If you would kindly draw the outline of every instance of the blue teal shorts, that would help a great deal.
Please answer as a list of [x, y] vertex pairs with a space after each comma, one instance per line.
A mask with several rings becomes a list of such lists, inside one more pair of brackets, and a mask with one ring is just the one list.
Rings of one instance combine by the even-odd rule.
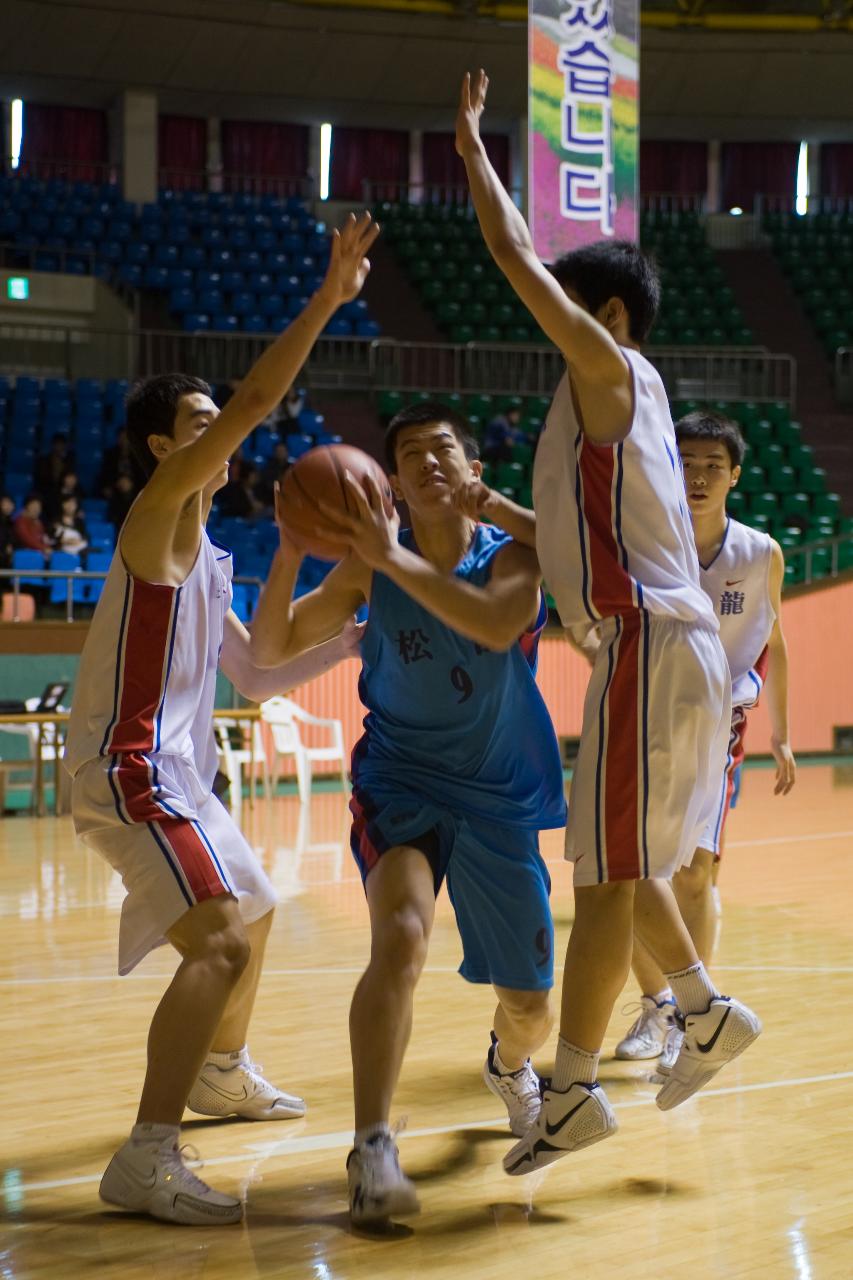
[[547, 990], [553, 986], [553, 925], [549, 903], [551, 879], [539, 851], [538, 832], [462, 815], [398, 789], [354, 786], [350, 804], [353, 820], [350, 846], [364, 882], [383, 854], [395, 846], [408, 845], [421, 849], [432, 867], [436, 896], [445, 877], [463, 945], [463, 959], [459, 972], [467, 981], [519, 990]]

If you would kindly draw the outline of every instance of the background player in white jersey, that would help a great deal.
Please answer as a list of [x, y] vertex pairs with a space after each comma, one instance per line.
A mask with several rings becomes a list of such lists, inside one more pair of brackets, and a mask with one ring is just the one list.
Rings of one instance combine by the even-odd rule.
[[[771, 725], [771, 749], [776, 763], [775, 794], [786, 795], [793, 787], [797, 771], [788, 733], [788, 657], [781, 619], [781, 592], [784, 575], [782, 548], [767, 534], [728, 517], [725, 500], [739, 478], [746, 446], [737, 423], [712, 411], [700, 410], [683, 417], [675, 426], [699, 559], [700, 580], [713, 605], [732, 678], [732, 722], [728, 756], [719, 785], [717, 808], [699, 842], [691, 864], [677, 871], [672, 884], [683, 917], [703, 963], [710, 964], [716, 927], [712, 877], [721, 854], [725, 821], [732, 798], [735, 773], [743, 761], [748, 709], [756, 705], [763, 688], [768, 701]], [[658, 1071], [665, 1076], [680, 1048], [681, 1030], [671, 1016], [676, 1006], [661, 971], [640, 941], [636, 941], [633, 968], [642, 993], [640, 1016], [616, 1048], [616, 1057], [631, 1060], [659, 1058]]]
[[249, 1059], [245, 1041], [275, 899], [272, 886], [230, 816], [210, 791], [216, 767], [212, 720], [217, 664], [243, 694], [258, 701], [312, 677], [345, 655], [354, 640], [353, 633], [276, 670], [260, 671], [251, 659], [248, 634], [231, 610], [231, 553], [209, 540], [204, 528], [214, 493], [227, 482], [228, 458], [285, 395], [331, 315], [359, 292], [370, 267], [364, 256], [378, 231], [367, 214], [335, 234], [327, 278], [301, 314], [258, 360], [220, 414], [204, 382], [180, 374], [155, 377], [135, 388], [128, 400], [128, 433], [148, 479], [128, 516], [85, 645], [75, 691], [65, 759], [73, 778], [72, 811], [77, 832], [121, 873], [127, 893], [122, 912], [118, 968], [126, 974], [152, 947], [168, 940], [182, 960], [152, 1019], [148, 1043], [148, 1064], [136, 1125], [104, 1174], [99, 1193], [108, 1203], [184, 1224], [231, 1223], [243, 1217], [241, 1200], [215, 1192], [185, 1167], [178, 1146], [179, 1124], [186, 1104], [199, 1113], [274, 1120], [304, 1113], [304, 1103], [266, 1082]]
[[701, 587], [672, 423], [661, 378], [638, 351], [656, 314], [660, 286], [650, 263], [628, 242], [604, 242], [566, 255], [551, 274], [538, 260], [525, 222], [500, 183], [480, 139], [479, 124], [488, 82], [483, 71], [463, 81], [457, 120], [456, 146], [465, 163], [475, 209], [488, 247], [512, 286], [568, 361], [535, 456], [534, 486], [539, 562], [566, 626], [597, 626], [603, 639], [591, 676], [569, 806], [566, 853], [575, 865], [575, 917], [566, 957], [560, 1034], [551, 1089], [545, 1091], [538, 1119], [503, 1162], [508, 1173], [520, 1175], [611, 1134], [616, 1117], [597, 1082], [598, 1060], [609, 1017], [630, 969], [635, 920], [675, 994], [686, 1028], [684, 1045], [656, 1101], [663, 1110], [681, 1103], [758, 1036], [761, 1024], [750, 1009], [717, 993], [681, 919], [669, 880], [690, 859], [713, 806], [730, 726], [730, 681], [713, 611]]

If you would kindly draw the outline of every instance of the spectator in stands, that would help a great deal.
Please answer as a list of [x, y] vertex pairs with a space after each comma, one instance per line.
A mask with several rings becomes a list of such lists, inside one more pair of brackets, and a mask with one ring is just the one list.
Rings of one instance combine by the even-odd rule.
[[116, 479], [113, 490], [108, 502], [107, 515], [108, 520], [114, 524], [117, 531], [120, 529], [137, 495], [137, 489], [131, 476], [126, 473], [120, 473]]
[[36, 550], [48, 557], [51, 553], [51, 546], [41, 518], [43, 504], [40, 495], [31, 492], [25, 498], [22, 510], [13, 522], [14, 537], [18, 548]]
[[78, 555], [88, 546], [88, 541], [85, 520], [76, 496], [70, 493], [62, 501], [60, 517], [51, 530], [54, 549]]
[[83, 495], [76, 472], [70, 469], [63, 473], [57, 486], [53, 490], [44, 491], [44, 510], [46, 522], [51, 526], [61, 519], [64, 501], [69, 498], [74, 497], [79, 504], [83, 499]]
[[506, 411], [495, 416], [489, 423], [486, 429], [483, 453], [484, 459], [490, 462], [506, 461], [510, 460], [511, 445], [524, 441], [525, 437], [520, 425], [522, 414], [520, 407], [511, 405]]
[[58, 490], [64, 473], [73, 469], [74, 463], [73, 456], [69, 449], [67, 436], [63, 433], [57, 433], [52, 439], [49, 451], [38, 458], [35, 470], [35, 485], [39, 492], [47, 497]]
[[0, 567], [7, 568], [11, 566], [12, 553], [17, 542], [14, 526], [14, 518], [15, 504], [13, 498], [5, 493], [0, 496]]
[[297, 388], [294, 383], [289, 389], [280, 407], [282, 421], [286, 425], [296, 420], [304, 407], [306, 398], [304, 390]]
[[121, 428], [117, 435], [115, 444], [104, 452], [101, 470], [98, 478], [97, 487], [102, 496], [107, 499], [111, 498], [119, 475], [130, 475], [136, 489], [141, 487], [142, 479], [130, 448], [126, 428]]
[[217, 505], [220, 516], [253, 519], [262, 514], [264, 510], [264, 505], [259, 494], [261, 479], [260, 474], [255, 467], [244, 463], [237, 478], [231, 478], [221, 491]]
[[280, 480], [292, 464], [288, 452], [287, 446], [284, 441], [280, 441], [274, 446], [272, 454], [261, 470], [257, 493], [264, 506], [270, 508], [274, 508], [274, 484]]

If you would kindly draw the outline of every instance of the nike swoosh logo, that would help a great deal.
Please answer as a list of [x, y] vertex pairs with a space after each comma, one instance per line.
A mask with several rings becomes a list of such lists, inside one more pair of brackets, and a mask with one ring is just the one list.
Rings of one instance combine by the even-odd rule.
[[589, 1096], [587, 1096], [571, 1110], [554, 1126], [545, 1121], [545, 1129], [548, 1136], [553, 1136], [560, 1132], [575, 1113], [589, 1101]]
[[696, 1046], [699, 1052], [708, 1053], [715, 1045], [728, 1018], [732, 1007], [728, 1007], [713, 1035], [704, 1045], [697, 1041]]
[[727, 587], [735, 585], [738, 585], [744, 581], [744, 578], [739, 580], [726, 580], [726, 585]]
[[150, 1190], [154, 1188], [157, 1178], [157, 1171], [155, 1166], [151, 1167], [150, 1174], [146, 1177], [141, 1176], [137, 1170], [126, 1164], [121, 1164], [121, 1173], [130, 1181], [145, 1190]]
[[240, 1102], [248, 1099], [249, 1095], [244, 1084], [242, 1092], [238, 1094], [227, 1091], [207, 1077], [201, 1077], [201, 1082], [211, 1089], [211, 1091], [230, 1101]]

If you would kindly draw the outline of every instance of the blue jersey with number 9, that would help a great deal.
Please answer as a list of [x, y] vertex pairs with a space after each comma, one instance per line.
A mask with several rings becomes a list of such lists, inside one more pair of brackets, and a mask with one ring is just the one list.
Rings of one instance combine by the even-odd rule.
[[[363, 665], [358, 692], [368, 712], [364, 722], [365, 732], [353, 752], [353, 780], [356, 787], [393, 786], [395, 782], [451, 810], [529, 829], [561, 828], [566, 818], [562, 769], [555, 732], [535, 679], [538, 639], [547, 617], [543, 594], [535, 623], [505, 652], [486, 649], [447, 626], [384, 575], [374, 571], [367, 626], [361, 647]], [[495, 557], [512, 539], [494, 526], [478, 525], [467, 553], [455, 570], [456, 577], [481, 588], [488, 582]], [[400, 544], [417, 553], [411, 529], [399, 534]]]

